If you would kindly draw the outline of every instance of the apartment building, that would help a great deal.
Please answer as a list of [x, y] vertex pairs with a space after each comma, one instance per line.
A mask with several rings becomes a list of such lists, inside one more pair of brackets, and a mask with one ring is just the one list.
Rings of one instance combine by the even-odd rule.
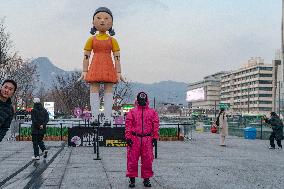
[[190, 83], [188, 86], [187, 97], [187, 101], [191, 110], [191, 112], [198, 112], [207, 115], [215, 115], [215, 111], [217, 112], [219, 108], [218, 107], [219, 101], [220, 103], [221, 80], [221, 76], [228, 73], [229, 72], [220, 72], [207, 76], [201, 81]]
[[221, 102], [230, 104], [230, 110], [235, 113], [250, 113], [267, 114], [272, 111], [273, 105], [274, 92], [273, 83], [274, 85], [273, 76], [273, 66], [270, 64], [264, 64], [264, 60], [258, 57], [256, 58], [252, 58], [248, 60], [248, 63], [241, 68], [221, 76]]

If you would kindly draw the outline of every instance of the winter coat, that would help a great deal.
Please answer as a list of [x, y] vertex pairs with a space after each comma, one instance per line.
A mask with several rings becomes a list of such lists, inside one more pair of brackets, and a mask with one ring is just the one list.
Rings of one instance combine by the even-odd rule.
[[152, 166], [153, 158], [154, 160], [153, 153], [153, 145], [152, 141], [159, 138], [159, 118], [157, 112], [153, 109], [149, 107], [149, 101], [146, 106], [139, 106], [136, 102], [136, 107], [130, 110], [130, 111], [127, 115], [125, 126], [125, 136], [126, 140], [132, 140], [132, 145], [127, 147], [127, 170], [126, 177], [138, 177], [138, 160], [141, 155], [141, 178], [149, 178], [153, 176]]
[[224, 112], [220, 114], [219, 117], [219, 126], [221, 130], [220, 131], [220, 135], [223, 136], [228, 136], [228, 125], [227, 118], [225, 112]]
[[278, 116], [274, 116], [269, 119], [266, 118], [265, 121], [266, 123], [270, 124], [272, 129], [275, 134], [275, 139], [278, 140], [282, 140], [283, 138], [283, 123], [279, 117]]
[[[32, 125], [32, 134], [37, 135], [44, 135], [46, 132], [46, 124], [48, 123], [49, 119], [49, 115], [47, 111], [42, 105], [41, 103], [36, 103], [35, 102], [34, 107], [31, 113]], [[43, 129], [40, 129], [40, 126], [43, 125]]]
[[11, 123], [13, 118], [14, 112], [12, 105], [11, 99], [9, 97], [6, 102], [4, 102], [0, 100], [0, 143], [4, 137], [5, 136], [7, 131], [9, 130], [10, 126]]

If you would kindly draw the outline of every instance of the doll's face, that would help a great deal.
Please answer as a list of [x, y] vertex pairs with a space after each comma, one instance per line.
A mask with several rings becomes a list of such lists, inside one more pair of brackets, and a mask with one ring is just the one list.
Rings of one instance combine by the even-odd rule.
[[100, 12], [96, 14], [93, 21], [93, 24], [97, 30], [101, 32], [105, 32], [109, 30], [112, 27], [113, 23], [112, 18], [108, 13], [102, 12]]

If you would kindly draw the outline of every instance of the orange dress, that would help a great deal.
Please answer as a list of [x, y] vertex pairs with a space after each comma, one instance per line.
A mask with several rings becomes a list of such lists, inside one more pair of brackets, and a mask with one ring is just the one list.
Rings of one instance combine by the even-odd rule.
[[118, 82], [115, 67], [113, 63], [112, 56], [111, 57], [112, 49], [112, 38], [110, 37], [106, 40], [97, 40], [95, 35], [93, 39], [92, 49], [94, 54], [92, 60], [85, 78], [85, 81], [89, 83], [101, 83], [99, 82], [106, 83], [116, 83]]

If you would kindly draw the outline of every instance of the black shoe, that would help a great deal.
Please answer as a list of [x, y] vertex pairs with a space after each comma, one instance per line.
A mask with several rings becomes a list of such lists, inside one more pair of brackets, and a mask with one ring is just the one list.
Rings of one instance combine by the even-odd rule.
[[44, 150], [44, 152], [42, 153], [44, 153], [43, 157], [46, 158], [47, 158], [48, 150]]
[[282, 149], [282, 146], [278, 146], [278, 149]]
[[132, 188], [136, 187], [135, 186], [135, 178], [134, 177], [130, 177], [129, 183], [129, 187]]
[[269, 149], [275, 149], [275, 147], [269, 146]]
[[151, 187], [151, 184], [149, 179], [144, 179], [143, 183], [145, 187]]

